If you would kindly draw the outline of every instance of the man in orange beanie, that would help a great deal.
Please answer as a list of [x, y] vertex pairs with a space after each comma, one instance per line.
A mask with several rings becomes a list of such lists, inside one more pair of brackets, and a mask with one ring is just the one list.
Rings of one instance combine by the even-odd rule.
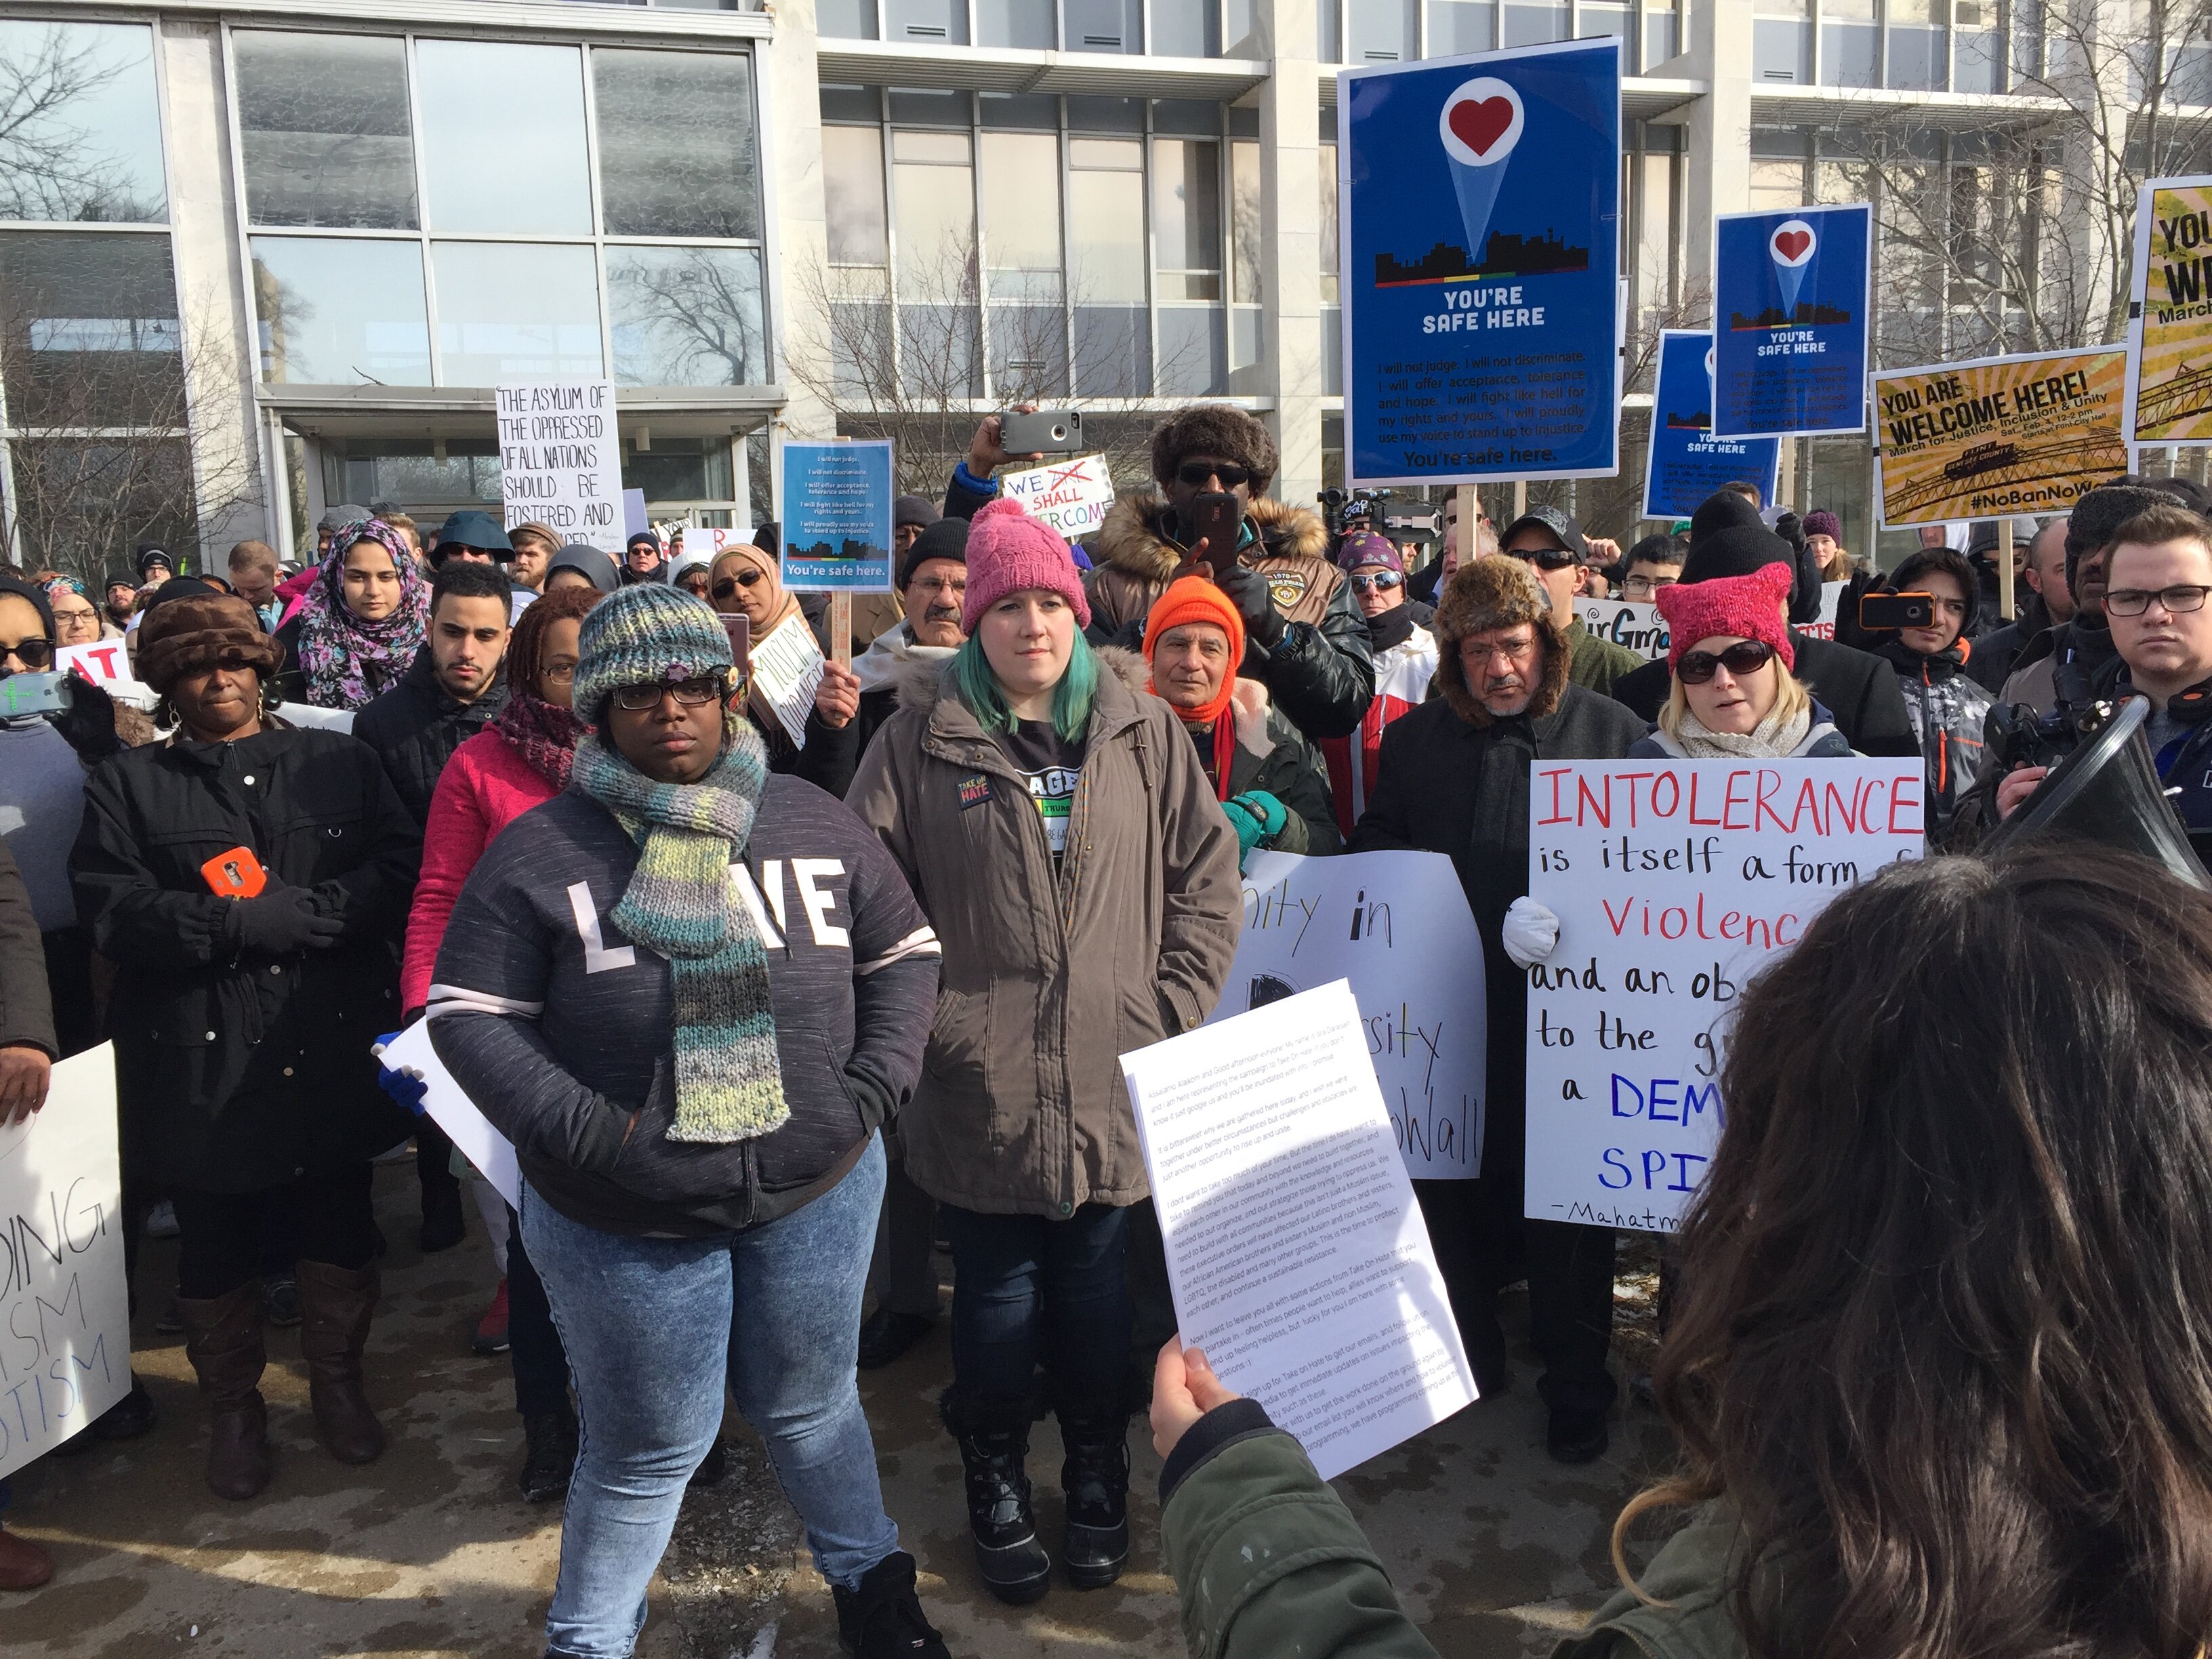
[[1240, 864], [1256, 848], [1300, 854], [1334, 853], [1340, 845], [1325, 770], [1317, 754], [1272, 704], [1264, 684], [1237, 676], [1247, 640], [1238, 606], [1209, 578], [1188, 575], [1171, 582], [1146, 614], [1142, 652], [1152, 669], [1152, 690], [1173, 707], [1198, 747], [1202, 763], [1240, 842]]

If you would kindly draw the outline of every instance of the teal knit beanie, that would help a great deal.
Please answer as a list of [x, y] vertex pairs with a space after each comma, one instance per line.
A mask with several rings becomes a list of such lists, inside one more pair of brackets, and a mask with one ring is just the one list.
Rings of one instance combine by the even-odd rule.
[[702, 599], [680, 588], [653, 582], [623, 587], [593, 607], [582, 620], [572, 695], [574, 713], [587, 725], [603, 726], [606, 703], [617, 687], [642, 683], [672, 683], [735, 667], [730, 640], [720, 617]]

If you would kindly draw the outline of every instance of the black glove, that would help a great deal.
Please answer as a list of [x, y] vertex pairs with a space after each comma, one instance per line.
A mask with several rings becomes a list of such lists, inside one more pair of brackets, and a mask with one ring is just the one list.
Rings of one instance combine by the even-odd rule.
[[1237, 607], [1243, 621], [1249, 641], [1271, 651], [1282, 641], [1287, 625], [1274, 604], [1272, 592], [1264, 577], [1256, 570], [1240, 563], [1220, 574], [1216, 580], [1221, 592]]
[[118, 752], [125, 747], [117, 734], [114, 702], [104, 689], [80, 677], [71, 676], [65, 684], [67, 708], [47, 718], [81, 759], [89, 763]]
[[311, 894], [301, 888], [275, 888], [255, 897], [235, 902], [242, 949], [261, 955], [283, 956], [306, 950], [326, 950], [336, 945], [343, 929], [341, 921], [316, 912]]

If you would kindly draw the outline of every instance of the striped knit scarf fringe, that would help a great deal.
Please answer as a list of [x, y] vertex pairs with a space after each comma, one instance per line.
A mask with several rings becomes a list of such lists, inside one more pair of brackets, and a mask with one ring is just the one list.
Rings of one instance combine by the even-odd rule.
[[679, 1142], [728, 1143], [766, 1135], [789, 1118], [781, 1073], [766, 953], [757, 924], [732, 880], [729, 866], [744, 854], [768, 775], [766, 748], [749, 722], [732, 716], [725, 754], [702, 781], [689, 786], [655, 784], [596, 734], [577, 746], [571, 785], [606, 807], [640, 848], [636, 866], [611, 919], [630, 939], [670, 960], [674, 1006], [677, 1108], [666, 1139]]

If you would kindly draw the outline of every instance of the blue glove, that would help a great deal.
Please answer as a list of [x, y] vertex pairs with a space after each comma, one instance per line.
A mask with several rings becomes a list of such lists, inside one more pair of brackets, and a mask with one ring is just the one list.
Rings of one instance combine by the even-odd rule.
[[[424, 1115], [423, 1103], [427, 1094], [427, 1083], [420, 1077], [393, 1069], [384, 1064], [379, 1056], [378, 1084], [397, 1103], [416, 1115]], [[372, 1051], [380, 1050], [399, 1037], [398, 1030], [381, 1035], [374, 1040]]]
[[1241, 797], [1222, 803], [1222, 810], [1238, 838], [1240, 871], [1245, 858], [1259, 845], [1266, 834], [1263, 819], [1245, 805]]
[[1245, 792], [1233, 798], [1231, 804], [1239, 805], [1261, 820], [1261, 839], [1271, 838], [1280, 833], [1287, 822], [1287, 809], [1271, 792], [1255, 789]]

